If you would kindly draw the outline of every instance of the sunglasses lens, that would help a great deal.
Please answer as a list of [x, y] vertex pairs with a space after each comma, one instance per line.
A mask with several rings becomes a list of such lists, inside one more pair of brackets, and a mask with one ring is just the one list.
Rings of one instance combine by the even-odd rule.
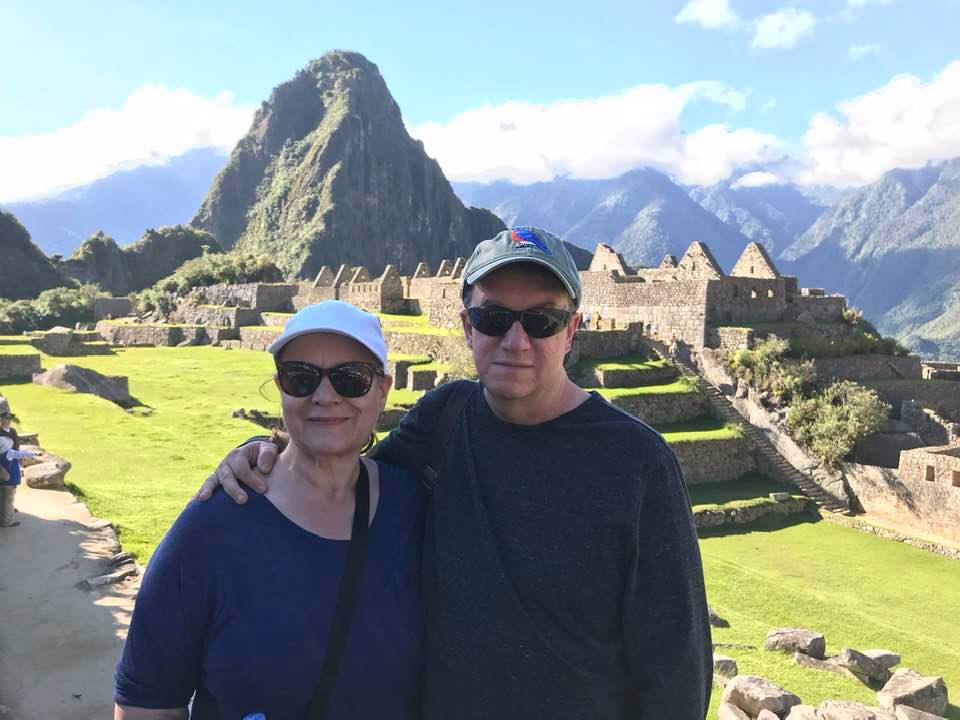
[[353, 398], [360, 397], [368, 393], [371, 387], [374, 373], [370, 367], [360, 364], [346, 364], [335, 367], [327, 372], [333, 389], [342, 397]]
[[541, 311], [525, 311], [522, 316], [522, 326], [524, 330], [530, 337], [539, 339], [553, 336], [561, 329], [562, 325], [560, 319]]
[[477, 330], [483, 334], [491, 336], [502, 336], [508, 332], [515, 319], [513, 312], [501, 308], [489, 307], [473, 307], [468, 309], [468, 315], [471, 325]]
[[322, 380], [322, 375], [318, 372], [302, 368], [279, 368], [278, 373], [279, 383], [284, 393], [293, 397], [305, 397], [314, 393]]

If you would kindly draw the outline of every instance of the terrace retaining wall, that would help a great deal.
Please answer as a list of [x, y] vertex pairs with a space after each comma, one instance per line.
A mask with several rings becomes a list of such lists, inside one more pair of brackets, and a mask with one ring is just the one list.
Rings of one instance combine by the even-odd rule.
[[710, 406], [705, 396], [698, 392], [674, 393], [628, 395], [612, 398], [611, 403], [649, 424], [655, 426], [681, 422], [709, 414]]
[[671, 448], [676, 455], [688, 485], [731, 481], [757, 468], [754, 453], [748, 441], [744, 437], [718, 440], [697, 440], [671, 443]]
[[0, 381], [7, 381], [30, 380], [34, 373], [39, 373], [41, 370], [41, 357], [39, 353], [34, 354], [0, 355]]
[[921, 359], [918, 355], [904, 357], [874, 354], [865, 354], [831, 358], [827, 357], [815, 358], [813, 361], [819, 384], [824, 385], [843, 379], [856, 381], [873, 380], [894, 380], [898, 379], [917, 380], [921, 379]]

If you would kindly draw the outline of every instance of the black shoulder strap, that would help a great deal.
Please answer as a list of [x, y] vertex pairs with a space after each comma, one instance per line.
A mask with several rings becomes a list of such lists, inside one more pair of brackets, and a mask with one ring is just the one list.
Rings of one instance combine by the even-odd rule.
[[433, 438], [434, 444], [430, 464], [424, 468], [423, 481], [428, 490], [432, 490], [436, 486], [443, 463], [445, 451], [457, 422], [471, 396], [479, 388], [479, 383], [472, 381], [461, 381], [456, 384], [441, 413]]
[[369, 529], [369, 477], [364, 463], [361, 459], [356, 491], [355, 508], [344, 573], [340, 582], [332, 625], [328, 637], [326, 650], [320, 676], [309, 707], [307, 720], [321, 720], [335, 682], [358, 598], [360, 582], [367, 552]]

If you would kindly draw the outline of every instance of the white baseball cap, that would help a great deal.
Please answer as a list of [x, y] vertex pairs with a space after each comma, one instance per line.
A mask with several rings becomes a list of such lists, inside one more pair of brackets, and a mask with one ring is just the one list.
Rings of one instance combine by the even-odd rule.
[[268, 351], [276, 358], [284, 346], [296, 337], [307, 334], [321, 332], [335, 333], [353, 339], [368, 349], [379, 360], [382, 371], [387, 369], [387, 349], [380, 322], [377, 317], [343, 301], [329, 300], [321, 303], [305, 306], [289, 320], [280, 336], [268, 347]]

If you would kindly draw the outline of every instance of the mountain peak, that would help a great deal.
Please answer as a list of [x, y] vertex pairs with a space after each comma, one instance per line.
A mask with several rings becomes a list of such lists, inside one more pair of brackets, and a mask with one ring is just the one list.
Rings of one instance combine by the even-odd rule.
[[412, 272], [421, 258], [437, 265], [442, 259], [470, 254], [477, 241], [494, 235], [504, 227], [490, 212], [462, 207], [436, 163], [407, 132], [398, 108], [375, 64], [359, 53], [337, 50], [310, 62], [290, 80], [276, 87], [257, 112], [247, 135], [238, 142], [225, 169], [218, 175], [192, 223], [211, 232], [223, 247], [272, 256], [289, 277], [313, 277], [323, 265], [364, 265], [377, 274], [390, 263], [403, 272]]

